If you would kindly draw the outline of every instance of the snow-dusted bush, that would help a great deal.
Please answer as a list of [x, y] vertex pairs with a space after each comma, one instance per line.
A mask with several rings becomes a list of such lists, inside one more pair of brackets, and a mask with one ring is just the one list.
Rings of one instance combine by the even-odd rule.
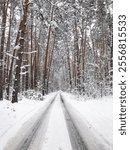
[[29, 91], [25, 91], [21, 94], [28, 99], [33, 100], [38, 100], [43, 101], [44, 99], [43, 95], [39, 92], [37, 92], [33, 90], [27, 90]]

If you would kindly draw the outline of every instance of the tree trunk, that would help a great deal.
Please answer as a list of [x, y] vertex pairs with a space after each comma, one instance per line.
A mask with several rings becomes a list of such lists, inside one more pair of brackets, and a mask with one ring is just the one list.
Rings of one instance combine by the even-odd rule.
[[[31, 79], [30, 84], [30, 88], [33, 89], [34, 85], [34, 78], [33, 65], [33, 54], [31, 54], [31, 61], [30, 59], [31, 63], [31, 67], [30, 70], [31, 68], [30, 73], [30, 81]], [[33, 50], [33, 12], [31, 9], [31, 53]]]
[[72, 83], [71, 70], [70, 57], [70, 53], [68, 45], [67, 36], [65, 34], [65, 38], [64, 43], [67, 55], [67, 59], [68, 69], [69, 79], [69, 83], [70, 87], [69, 87], [71, 92], [72, 88]]
[[24, 48], [24, 39], [26, 28], [27, 17], [28, 11], [28, 6], [29, 0], [25, 0], [24, 3], [23, 7], [24, 6], [23, 10], [24, 10], [23, 14], [24, 13], [22, 17], [19, 30], [21, 31], [19, 31], [20, 33], [19, 44], [20, 48], [17, 50], [17, 54], [18, 58], [16, 61], [16, 67], [15, 65], [16, 70], [15, 75], [14, 87], [12, 95], [12, 103], [18, 102], [18, 95], [20, 88], [20, 75], [22, 60], [22, 52]]
[[6, 24], [7, 14], [8, 4], [8, 0], [4, 0], [3, 7], [3, 11], [1, 12], [3, 12], [2, 16], [3, 14], [2, 21], [2, 29], [1, 40], [0, 55], [0, 100], [4, 99], [3, 98], [3, 96], [4, 82], [3, 73], [4, 67], [3, 63], [4, 59], [4, 51], [5, 37], [5, 32]]
[[[9, 58], [10, 57], [6, 55], [5, 58], [4, 62], [5, 61], [4, 75], [4, 80], [5, 78], [4, 83], [6, 91], [6, 99], [9, 100], [9, 95], [7, 93], [8, 82], [9, 68], [10, 63]], [[10, 12], [9, 26], [8, 36], [6, 48], [6, 49], [7, 54], [10, 50], [10, 42], [11, 28], [11, 14]]]
[[56, 35], [54, 33], [54, 39], [52, 49], [50, 56], [49, 64], [48, 75], [47, 79], [48, 77], [47, 82], [47, 94], [48, 92], [49, 82], [51, 69], [52, 62], [54, 49], [55, 45], [55, 41], [56, 37], [55, 38]]
[[80, 51], [78, 41], [78, 35], [77, 31], [78, 33], [77, 28], [77, 23], [75, 19], [75, 26], [74, 39], [74, 45], [76, 52], [76, 56], [77, 56], [76, 60], [77, 62], [76, 63], [77, 67], [76, 72], [77, 70], [77, 74], [76, 78], [77, 76], [76, 80], [76, 84], [77, 88], [76, 86], [78, 92], [80, 93], [81, 92], [81, 88], [80, 75]]
[[[49, 46], [51, 34], [51, 24], [50, 24], [48, 30], [48, 35], [46, 48], [45, 53], [45, 59], [43, 73], [43, 86], [42, 93], [44, 96], [46, 92], [47, 93], [46, 89], [47, 87], [47, 81], [48, 67], [48, 62], [49, 50]], [[52, 21], [53, 17], [53, 12], [54, 8], [55, 7], [51, 6], [50, 17], [50, 22]]]

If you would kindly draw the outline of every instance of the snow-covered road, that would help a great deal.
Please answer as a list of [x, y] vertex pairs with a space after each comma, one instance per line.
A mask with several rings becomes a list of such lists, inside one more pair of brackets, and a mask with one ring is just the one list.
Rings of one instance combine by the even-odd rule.
[[[71, 119], [84, 143], [88, 150], [112, 150], [112, 117], [109, 113], [110, 110], [112, 110], [113, 109], [108, 107], [112, 107], [112, 105], [107, 105], [109, 106], [105, 107], [106, 104], [109, 104], [109, 102], [105, 102], [106, 103], [104, 106], [103, 102], [104, 104], [103, 100], [101, 103], [101, 100], [96, 101], [92, 100], [93, 101], [92, 105], [89, 105], [89, 101], [87, 102], [76, 101], [72, 98], [63, 93], [61, 96], [62, 100], [63, 98], [64, 105], [67, 111], [71, 118]], [[94, 110], [92, 107], [95, 105]], [[98, 126], [101, 126], [99, 129]], [[109, 112], [108, 109], [109, 109], [110, 109]], [[97, 122], [94, 121], [96, 120]], [[91, 100], [90, 101], [91, 103]]]
[[[0, 150], [25, 150], [29, 149], [29, 146], [31, 146], [33, 142], [34, 143], [36, 144], [36, 147], [38, 147], [40, 141], [39, 138], [40, 138], [39, 133], [41, 131], [41, 127], [42, 129], [42, 132], [46, 130], [48, 119], [49, 114], [48, 112], [51, 106], [54, 101], [57, 94], [58, 93], [55, 93], [51, 95], [46, 97], [45, 101], [38, 103], [40, 102], [34, 102], [30, 101], [26, 100], [24, 101], [24, 105], [14, 104], [17, 106], [13, 106], [13, 109], [16, 111], [7, 112], [9, 113], [5, 115], [5, 113], [9, 108], [4, 107], [1, 113], [3, 112], [4, 118], [2, 118], [5, 122], [3, 125], [5, 126], [0, 125], [0, 128], [3, 134], [0, 134]], [[44, 121], [44, 128], [42, 128], [41, 126], [43, 123]], [[26, 105], [28, 105], [28, 106], [29, 112], [26, 108]], [[13, 118], [15, 119], [13, 121], [9, 118]], [[31, 105], [32, 104], [32, 106], [31, 108], [29, 105]], [[38, 140], [37, 139], [37, 134], [38, 136]], [[14, 118], [14, 114], [15, 114], [15, 118]], [[37, 142], [35, 141], [39, 141], [39, 142]], [[18, 110], [16, 109], [19, 108]], [[23, 115], [20, 114], [22, 113]], [[10, 125], [7, 124], [12, 124]], [[4, 110], [5, 108], [5, 112]], [[24, 111], [25, 109], [25, 113]], [[1, 117], [0, 119], [1, 121]]]
[[64, 94], [60, 94], [60, 92], [58, 93], [53, 94], [53, 96], [47, 98], [48, 102], [44, 103], [31, 117], [24, 117], [27, 119], [23, 119], [15, 125], [3, 136], [1, 136], [0, 141], [0, 150], [112, 150], [112, 143], [105, 137], [97, 131], [97, 129], [92, 126], [92, 122], [91, 121], [91, 126], [89, 120], [86, 121], [81, 112], [77, 111], [73, 106], [72, 108], [72, 102], [70, 102], [66, 99], [69, 99], [68, 95]]

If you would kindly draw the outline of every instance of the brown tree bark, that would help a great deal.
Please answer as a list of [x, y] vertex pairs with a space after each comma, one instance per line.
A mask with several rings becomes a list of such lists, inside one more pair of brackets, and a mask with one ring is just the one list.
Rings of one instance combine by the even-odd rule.
[[[12, 78], [13, 69], [14, 61], [15, 60], [14, 57], [16, 54], [17, 51], [14, 47], [13, 54], [13, 55], [10, 65], [8, 72], [7, 86], [6, 91], [7, 95], [7, 99], [9, 99], [10, 89], [11, 82]], [[16, 46], [17, 46], [19, 41], [20, 31], [20, 25], [18, 31], [16, 38], [15, 45]], [[21, 20], [20, 21], [21, 23]]]
[[55, 42], [55, 36], [56, 36], [54, 32], [54, 36], [53, 39], [54, 37], [52, 49], [50, 54], [49, 61], [49, 66], [47, 80], [47, 92], [48, 94], [49, 82], [51, 70], [51, 67], [52, 63], [54, 50]]
[[81, 85], [80, 74], [81, 76], [80, 67], [80, 56], [81, 58], [80, 50], [78, 42], [78, 36], [77, 25], [76, 18], [75, 20], [75, 25], [74, 38], [74, 45], [76, 52], [76, 72], [77, 70], [76, 81], [77, 90], [80, 94], [81, 90]]
[[3, 98], [3, 94], [4, 84], [4, 76], [3, 78], [4, 67], [3, 63], [4, 59], [4, 51], [5, 37], [5, 32], [6, 24], [7, 14], [8, 4], [8, 0], [4, 0], [2, 14], [2, 30], [1, 39], [0, 54], [0, 100], [4, 99]]
[[[48, 67], [48, 61], [49, 51], [49, 47], [51, 35], [51, 24], [49, 26], [48, 30], [48, 34], [46, 47], [45, 52], [45, 59], [43, 73], [43, 86], [42, 93], [44, 96], [46, 92], [47, 94], [47, 89], [46, 91], [47, 85], [47, 81]], [[51, 23], [52, 19], [53, 19], [53, 14], [54, 6], [51, 6], [50, 15], [50, 23]]]
[[[25, 56], [26, 60], [26, 65], [25, 63], [26, 67], [25, 66], [26, 70], [25, 71], [27, 72], [25, 76], [25, 84], [24, 82], [25, 86], [25, 90], [26, 92], [29, 88], [29, 66], [30, 68], [29, 63], [29, 55], [27, 55]], [[29, 50], [29, 41], [28, 28], [27, 29], [27, 35], [26, 33], [27, 37], [26, 46], [26, 50], [25, 50], [28, 54]]]
[[[31, 54], [30, 63], [31, 61], [30, 72], [30, 88], [33, 89], [34, 85], [34, 78], [33, 65], [33, 54]], [[31, 53], [33, 50], [33, 12], [31, 9]]]
[[[7, 92], [8, 82], [9, 69], [10, 63], [9, 56], [7, 55], [5, 55], [5, 61], [4, 59], [5, 63], [4, 74], [4, 80], [5, 78], [4, 83], [6, 90], [6, 98], [8, 101], [9, 99], [9, 94], [7, 94], [8, 93], [10, 92]], [[11, 30], [12, 22], [11, 24], [12, 18], [11, 17], [11, 13], [10, 11], [9, 25], [8, 37], [7, 41], [6, 50], [7, 54], [10, 50], [10, 42]]]
[[37, 39], [36, 28], [35, 26], [35, 51], [38, 53], [35, 54], [34, 61], [34, 87], [36, 91], [37, 89], [38, 81], [38, 77], [39, 63], [39, 47], [38, 43], [39, 41], [38, 40], [40, 39]]
[[70, 55], [70, 53], [68, 45], [67, 36], [65, 34], [64, 38], [65, 36], [64, 41], [64, 45], [66, 50], [67, 56], [67, 62], [68, 68], [69, 80], [70, 90], [71, 92], [72, 86], [72, 81], [71, 68]]
[[16, 64], [15, 68], [16, 68], [15, 76], [14, 87], [12, 95], [12, 103], [18, 102], [18, 95], [20, 87], [20, 75], [22, 60], [22, 52], [24, 48], [24, 38], [26, 30], [26, 25], [28, 13], [29, 0], [25, 0], [24, 2], [23, 9], [23, 15], [20, 23], [20, 27], [18, 32], [20, 32], [20, 35], [19, 42], [18, 42], [20, 47], [17, 51], [17, 55], [18, 59], [16, 60]]

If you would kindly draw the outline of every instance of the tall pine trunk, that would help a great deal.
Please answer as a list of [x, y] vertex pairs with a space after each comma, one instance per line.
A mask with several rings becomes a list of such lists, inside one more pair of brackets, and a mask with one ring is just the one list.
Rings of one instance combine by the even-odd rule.
[[20, 88], [20, 75], [22, 60], [22, 52], [24, 48], [24, 38], [26, 30], [27, 15], [28, 13], [28, 6], [29, 0], [25, 0], [24, 2], [23, 9], [24, 10], [23, 15], [21, 19], [19, 31], [17, 32], [20, 32], [19, 44], [20, 48], [18, 49], [17, 50], [17, 55], [18, 59], [16, 61], [16, 67], [15, 65], [16, 70], [15, 75], [14, 86], [12, 96], [12, 103], [18, 102], [18, 95]]
[[[45, 52], [45, 59], [43, 73], [43, 86], [42, 93], [43, 95], [47, 94], [47, 84], [48, 80], [47, 82], [48, 70], [48, 61], [49, 51], [49, 47], [51, 35], [51, 25], [52, 24], [50, 24], [48, 29], [48, 34], [46, 47]], [[52, 23], [51, 22], [53, 18], [53, 12], [54, 8], [55, 7], [51, 6], [50, 17], [50, 23]]]
[[2, 30], [1, 39], [0, 54], [0, 100], [4, 99], [3, 98], [3, 94], [4, 84], [4, 79], [3, 75], [4, 69], [4, 64], [3, 66], [4, 62], [3, 63], [4, 59], [4, 51], [5, 37], [5, 30], [6, 26], [7, 12], [8, 4], [8, 0], [4, 0], [2, 14], [3, 12], [2, 16], [3, 14], [2, 21], [2, 29], [1, 27]]

